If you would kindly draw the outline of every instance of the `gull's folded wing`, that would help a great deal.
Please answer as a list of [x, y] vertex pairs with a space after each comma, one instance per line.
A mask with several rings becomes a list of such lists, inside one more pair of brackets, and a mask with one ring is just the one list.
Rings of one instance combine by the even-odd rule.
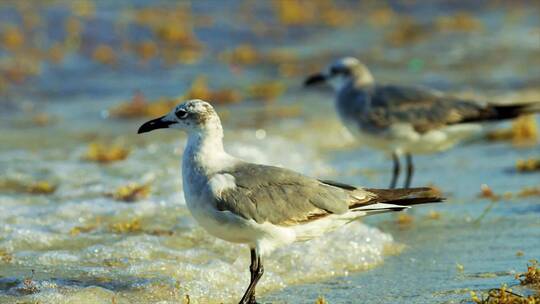
[[[216, 189], [210, 189], [214, 194], [217, 208], [222, 211], [227, 210], [247, 219], [252, 219], [259, 223], [267, 221], [279, 225], [289, 225], [304, 222], [331, 214], [341, 214], [347, 212], [351, 204], [370, 200], [366, 192], [359, 190], [355, 193], [302, 175], [290, 170], [270, 166], [242, 163], [229, 170], [224, 171], [217, 174], [226, 174], [234, 178], [234, 186], [229, 187], [222, 190]], [[363, 192], [367, 195], [359, 195]]]
[[370, 112], [363, 117], [364, 122], [379, 128], [385, 128], [396, 123], [404, 123], [411, 124], [417, 132], [423, 133], [436, 128], [443, 126], [467, 121], [471, 121], [475, 118], [485, 116], [489, 106], [473, 101], [459, 99], [443, 95], [440, 92], [420, 87], [409, 87], [390, 85], [379, 85], [368, 90], [368, 94], [370, 99]]

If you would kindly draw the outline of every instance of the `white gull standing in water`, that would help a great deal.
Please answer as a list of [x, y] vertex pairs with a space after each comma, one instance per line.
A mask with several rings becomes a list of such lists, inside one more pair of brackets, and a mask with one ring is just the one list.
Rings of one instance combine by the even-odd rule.
[[148, 121], [139, 128], [138, 133], [143, 133], [162, 128], [179, 129], [188, 133], [188, 142], [183, 155], [182, 171], [185, 199], [191, 214], [202, 227], [214, 236], [233, 243], [247, 244], [251, 252], [250, 283], [240, 303], [255, 303], [255, 286], [263, 274], [262, 256], [266, 256], [275, 249], [299, 241], [307, 240], [319, 236], [351, 221], [367, 215], [408, 209], [411, 205], [442, 201], [442, 198], [432, 194], [431, 188], [418, 188], [393, 190], [377, 189], [363, 189], [337, 182], [314, 179], [284, 168], [249, 163], [229, 155], [223, 148], [223, 129], [218, 115], [210, 104], [201, 100], [190, 100], [177, 106], [167, 115]]
[[502, 105], [453, 97], [431, 89], [421, 87], [377, 84], [368, 68], [356, 58], [345, 57], [331, 64], [326, 71], [308, 77], [303, 84], [310, 86], [327, 81], [336, 92], [336, 109], [344, 125], [367, 146], [379, 149], [391, 154], [394, 163], [393, 174], [389, 188], [395, 188], [400, 172], [399, 155], [406, 154], [407, 171], [404, 187], [409, 188], [414, 170], [412, 159], [412, 154], [434, 153], [448, 149], [463, 140], [481, 131], [483, 122], [511, 119], [523, 114], [538, 112], [540, 108], [540, 102]]

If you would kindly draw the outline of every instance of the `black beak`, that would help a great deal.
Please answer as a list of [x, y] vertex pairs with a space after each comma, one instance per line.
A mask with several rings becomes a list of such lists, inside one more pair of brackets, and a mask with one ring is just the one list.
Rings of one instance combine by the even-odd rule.
[[320, 73], [309, 76], [304, 82], [304, 86], [310, 86], [321, 83], [325, 82], [327, 78], [326, 76]]
[[156, 129], [168, 128], [173, 122], [166, 121], [162, 120], [166, 117], [164, 116], [157, 118], [149, 121], [140, 126], [137, 133], [139, 134], [149, 132]]

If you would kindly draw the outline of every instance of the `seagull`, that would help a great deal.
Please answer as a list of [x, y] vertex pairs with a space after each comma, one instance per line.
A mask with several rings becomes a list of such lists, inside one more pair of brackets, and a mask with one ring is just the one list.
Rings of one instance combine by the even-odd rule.
[[347, 223], [367, 215], [407, 209], [412, 205], [443, 201], [429, 188], [394, 189], [364, 189], [337, 182], [314, 179], [285, 168], [250, 163], [229, 155], [223, 148], [223, 131], [219, 116], [209, 102], [196, 99], [179, 104], [166, 115], [146, 122], [138, 130], [139, 134], [163, 128], [184, 130], [188, 135], [187, 144], [183, 154], [182, 165], [182, 174], [185, 200], [191, 214], [202, 227], [213, 236], [230, 242], [248, 245], [251, 254], [250, 275], [250, 283], [239, 303], [248, 304], [256, 303], [255, 288], [264, 271], [262, 259], [274, 250], [297, 241], [305, 241], [321, 235]]
[[423, 154], [434, 153], [446, 150], [465, 139], [480, 132], [483, 127], [481, 123], [515, 118], [520, 115], [540, 111], [540, 102], [531, 103], [500, 105], [484, 102], [453, 97], [425, 87], [376, 84], [374, 78], [367, 67], [357, 59], [352, 57], [345, 57], [334, 62], [323, 72], [312, 75], [305, 80], [304, 85], [309, 86], [325, 82], [330, 84], [336, 93], [335, 106], [338, 114], [346, 128], [362, 142], [369, 146], [391, 154], [393, 161], [393, 174], [389, 188], [395, 188], [400, 174], [400, 156], [405, 154], [407, 170], [404, 187], [408, 188], [411, 183], [414, 170], [411, 154]]

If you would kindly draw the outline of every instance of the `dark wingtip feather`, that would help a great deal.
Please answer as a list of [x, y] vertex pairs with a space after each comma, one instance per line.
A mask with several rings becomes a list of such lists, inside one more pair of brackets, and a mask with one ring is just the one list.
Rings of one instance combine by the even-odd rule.
[[535, 113], [540, 112], [540, 102], [528, 102], [526, 103], [518, 103], [502, 105], [492, 104], [487, 107], [478, 113], [478, 115], [473, 117], [469, 117], [459, 122], [461, 123], [468, 122], [495, 121], [512, 119], [522, 115], [531, 114]]
[[426, 187], [419, 188], [397, 189], [364, 189], [375, 194], [377, 202], [386, 203], [404, 206], [408, 206], [421, 204], [432, 203], [437, 203], [442, 202], [446, 200], [446, 198], [442, 197], [440, 193], [437, 189]]

